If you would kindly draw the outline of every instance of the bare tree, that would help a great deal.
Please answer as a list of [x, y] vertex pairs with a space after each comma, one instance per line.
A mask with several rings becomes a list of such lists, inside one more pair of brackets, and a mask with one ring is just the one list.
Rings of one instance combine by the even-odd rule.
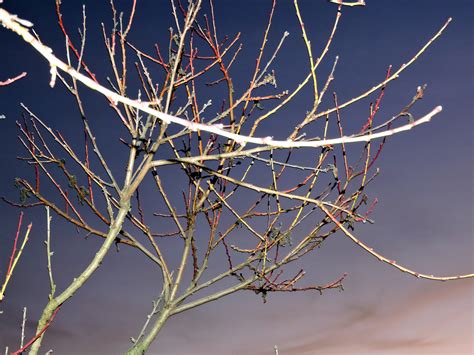
[[[274, 63], [289, 33], [284, 33], [276, 48], [267, 48], [276, 1], [270, 7], [266, 27], [247, 89], [237, 92], [231, 68], [240, 53], [240, 35], [220, 37], [217, 29], [213, 1], [203, 5], [203, 0], [171, 1], [171, 12], [176, 25], [170, 29], [168, 48], [157, 47], [152, 55], [137, 47], [128, 40], [138, 3], [134, 0], [129, 16], [119, 13], [112, 0], [113, 28], [102, 27], [105, 50], [113, 75], [108, 84], [100, 83], [84, 59], [87, 27], [84, 7], [80, 43], [74, 43], [63, 21], [60, 1], [56, 0], [58, 24], [65, 38], [66, 59], [62, 60], [40, 38], [30, 22], [0, 8], [0, 21], [5, 28], [17, 34], [48, 61], [51, 75], [50, 86], [61, 85], [75, 98], [84, 130], [84, 146], [75, 148], [57, 131], [24, 104], [27, 119], [18, 124], [22, 144], [29, 155], [23, 159], [34, 168], [34, 181], [20, 178], [15, 182], [21, 191], [20, 201], [8, 203], [24, 208], [44, 205], [48, 213], [47, 254], [50, 288], [49, 300], [38, 322], [35, 336], [19, 350], [37, 354], [43, 337], [58, 311], [88, 280], [114, 245], [130, 246], [153, 262], [161, 273], [161, 293], [138, 336], [134, 337], [128, 354], [144, 354], [169, 317], [242, 290], [248, 290], [263, 297], [272, 292], [322, 291], [341, 288], [345, 275], [336, 275], [334, 280], [322, 285], [302, 284], [305, 270], [287, 276], [281, 268], [315, 250], [330, 236], [339, 231], [370, 255], [399, 270], [418, 278], [441, 281], [470, 278], [474, 275], [436, 276], [419, 273], [382, 255], [361, 241], [354, 233], [356, 223], [371, 223], [370, 215], [377, 201], [370, 201], [365, 191], [378, 173], [374, 166], [389, 136], [403, 132], [428, 122], [442, 110], [440, 105], [419, 118], [413, 118], [412, 109], [424, 95], [425, 87], [418, 87], [397, 114], [376, 125], [374, 119], [378, 112], [387, 86], [413, 64], [444, 31], [450, 19], [404, 64], [396, 69], [388, 66], [385, 79], [348, 101], [340, 102], [336, 94], [326, 95], [335, 77], [337, 56], [328, 77], [321, 79], [318, 69], [332, 43], [344, 6], [364, 6], [364, 1], [351, 2], [329, 1], [337, 5], [333, 27], [322, 53], [314, 54], [298, 2], [294, 0], [295, 20], [299, 22], [308, 62], [308, 75], [292, 90], [277, 91]], [[103, 239], [103, 243], [87, 267], [63, 290], [56, 290], [51, 257], [49, 222], [49, 210], [76, 228]], [[81, 94], [83, 86], [100, 94], [115, 114], [110, 131], [111, 139], [121, 140], [128, 150], [128, 156], [122, 164], [125, 174], [121, 182], [119, 168], [106, 160], [102, 151], [107, 143], [96, 141]], [[308, 111], [291, 130], [276, 138], [260, 133], [304, 89], [309, 87], [313, 98]], [[375, 99], [359, 131], [348, 135], [343, 128], [341, 113], [342, 109], [373, 95]], [[158, 213], [146, 209], [139, 191], [150, 191], [151, 185], [160, 199]], [[167, 255], [161, 249], [164, 238], [181, 246], [181, 255]], [[217, 275], [208, 271], [215, 255], [222, 255], [226, 261]], [[213, 115], [214, 102], [210, 98], [225, 91], [219, 113]], [[311, 149], [315, 157], [310, 165], [302, 163], [302, 156]], [[173, 181], [162, 179], [164, 172], [171, 169], [177, 178]], [[329, 96], [333, 108], [320, 110], [321, 102]], [[131, 76], [140, 88], [135, 94], [128, 89]], [[162, 71], [159, 81], [152, 76], [149, 65]], [[329, 126], [336, 126], [340, 136], [328, 137]], [[322, 122], [323, 129], [317, 137], [311, 127]], [[364, 142], [361, 152], [349, 147], [355, 142]], [[164, 230], [156, 227], [152, 217], [163, 220]], [[181, 197], [169, 187], [181, 183]], [[133, 68], [127, 67], [129, 55], [135, 56]], [[303, 226], [310, 218], [312, 227], [307, 231]], [[172, 270], [170, 260], [178, 260], [178, 266]]]

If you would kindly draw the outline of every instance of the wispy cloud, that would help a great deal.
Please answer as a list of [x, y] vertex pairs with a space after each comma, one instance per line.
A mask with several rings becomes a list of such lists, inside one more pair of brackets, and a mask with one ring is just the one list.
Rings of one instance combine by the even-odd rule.
[[[327, 353], [360, 354], [370, 352], [379, 354], [403, 352], [407, 353], [424, 353], [435, 349], [442, 354], [452, 340], [452, 335], [457, 332], [455, 319], [446, 319], [446, 324], [429, 323], [432, 318], [435, 323], [440, 316], [440, 312], [451, 302], [457, 302], [452, 306], [459, 312], [464, 311], [466, 306], [472, 311], [472, 305], [468, 300], [473, 291], [470, 282], [457, 282], [449, 284], [428, 284], [422, 289], [411, 292], [399, 297], [397, 301], [387, 305], [383, 299], [368, 298], [367, 303], [355, 303], [341, 308], [332, 317], [335, 321], [323, 327], [318, 328], [311, 331], [305, 330], [301, 336], [296, 339], [288, 339], [287, 345], [281, 344], [281, 354], [314, 354]], [[436, 327], [436, 324], [441, 328], [445, 327], [446, 335], [442, 338], [430, 331], [430, 327]], [[470, 339], [465, 339], [465, 348]]]

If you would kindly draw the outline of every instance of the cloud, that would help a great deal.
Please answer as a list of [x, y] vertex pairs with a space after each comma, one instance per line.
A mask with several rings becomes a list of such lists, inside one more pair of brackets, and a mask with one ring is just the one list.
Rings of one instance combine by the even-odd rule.
[[[462, 312], [465, 307], [462, 301], [472, 296], [472, 283], [468, 282], [453, 282], [449, 284], [427, 284], [422, 287], [398, 297], [368, 297], [366, 302], [348, 304], [332, 314], [331, 321], [316, 329], [304, 330], [298, 336], [286, 339], [287, 345], [283, 344], [280, 348], [282, 354], [302, 354], [337, 353], [352, 354], [372, 352], [376, 353], [417, 352], [422, 353], [436, 348], [440, 353], [447, 348], [457, 330], [456, 316], [451, 316], [456, 312]], [[444, 317], [443, 312], [447, 312], [451, 315], [444, 325], [447, 333], [441, 338], [436, 331], [444, 328], [435, 326]], [[468, 338], [465, 343], [458, 345], [468, 347]]]

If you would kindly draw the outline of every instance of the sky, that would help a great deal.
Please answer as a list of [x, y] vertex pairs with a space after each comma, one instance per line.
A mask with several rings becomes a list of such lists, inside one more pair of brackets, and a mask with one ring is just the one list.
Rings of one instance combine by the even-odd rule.
[[[376, 224], [358, 225], [355, 232], [359, 238], [385, 255], [419, 272], [438, 275], [473, 273], [473, 99], [473, 6], [471, 1], [390, 0], [366, 0], [366, 7], [344, 8], [334, 43], [319, 70], [321, 81], [328, 75], [335, 55], [340, 56], [334, 82], [329, 92], [335, 91], [342, 103], [381, 81], [389, 64], [397, 68], [404, 63], [452, 16], [453, 20], [443, 35], [418, 60], [387, 88], [379, 117], [390, 117], [408, 103], [419, 85], [427, 84], [426, 96], [416, 105], [415, 115], [423, 115], [439, 104], [444, 110], [429, 123], [389, 139], [377, 164], [381, 173], [368, 189], [369, 196], [379, 201], [372, 216]], [[347, 272], [343, 291], [328, 290], [323, 293], [270, 294], [265, 305], [260, 297], [250, 292], [241, 292], [172, 317], [149, 350], [149, 354], [272, 354], [275, 344], [281, 354], [472, 354], [474, 350], [473, 300], [474, 292], [472, 279], [444, 283], [417, 279], [379, 262], [356, 246], [340, 232], [328, 238], [322, 247], [289, 269], [294, 271], [302, 265], [308, 273], [303, 282], [323, 284]], [[136, 251], [122, 247], [119, 253], [111, 250], [101, 267], [72, 300], [63, 306], [46, 335], [42, 349], [59, 354], [123, 354], [130, 345], [129, 338], [137, 334], [160, 291], [158, 271]], [[49, 88], [49, 67], [41, 57], [18, 37], [0, 28], [0, 81], [26, 71], [27, 77], [7, 87], [0, 87], [0, 113], [6, 117], [0, 121], [0, 195], [14, 200], [19, 197], [13, 181], [17, 177], [32, 177], [31, 168], [16, 158], [24, 155], [15, 121], [22, 119], [21, 102], [79, 147], [82, 140], [81, 121], [72, 97], [60, 86]], [[27, 338], [32, 336], [41, 311], [47, 301], [48, 287], [44, 241], [46, 237], [44, 208], [25, 210], [25, 223], [33, 222], [31, 237], [9, 287], [6, 298], [0, 306], [0, 347], [18, 348], [23, 307], [28, 307]], [[218, 31], [221, 35], [241, 32], [242, 51], [232, 68], [238, 93], [248, 85], [272, 1], [243, 1], [215, 0]], [[278, 0], [268, 46], [275, 49], [284, 31], [291, 33], [273, 66], [277, 74], [278, 90], [293, 89], [307, 74], [307, 55], [292, 1]], [[58, 289], [62, 288], [85, 267], [101, 244], [97, 238], [86, 238], [53, 214], [52, 234], [53, 262]], [[111, 25], [109, 2], [62, 0], [64, 21], [77, 40], [75, 29], [81, 25], [82, 4], [86, 4], [88, 37], [85, 53], [86, 61], [104, 85], [110, 72], [101, 35], [100, 22]], [[130, 40], [139, 48], [152, 52], [154, 42], [166, 46], [167, 30], [173, 24], [168, 1], [139, 0]], [[44, 42], [61, 58], [65, 59], [64, 40], [56, 21], [54, 1], [4, 0], [3, 8], [34, 23], [34, 28]], [[113, 113], [99, 96], [81, 88], [92, 126], [112, 167], [121, 175], [124, 151], [120, 141], [120, 128], [112, 135]], [[316, 52], [322, 49], [330, 31], [337, 7], [324, 0], [301, 1], [300, 6], [306, 29]], [[2, 203], [0, 207], [0, 276], [5, 271], [20, 210]], [[294, 104], [280, 113], [277, 121], [258, 133], [277, 136], [292, 127], [292, 122], [311, 108], [311, 92], [310, 88], [296, 97]], [[364, 121], [374, 96], [342, 112], [347, 131], [355, 131]], [[163, 182], [172, 190], [179, 180], [171, 173], [163, 174]], [[146, 189], [145, 206], [154, 211], [152, 195]], [[131, 1], [116, 1], [118, 7], [128, 14]], [[166, 242], [164, 248], [173, 256], [174, 246]], [[321, 106], [331, 107], [330, 99]]]

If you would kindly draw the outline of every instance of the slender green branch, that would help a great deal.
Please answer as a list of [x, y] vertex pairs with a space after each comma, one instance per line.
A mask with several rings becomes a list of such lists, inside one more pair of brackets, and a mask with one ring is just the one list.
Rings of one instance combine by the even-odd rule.
[[[49, 301], [42, 314], [38, 323], [37, 332], [41, 332], [49, 322], [54, 313], [61, 305], [72, 297], [83, 285], [99, 267], [120, 231], [130, 207], [130, 201], [123, 201], [120, 209], [113, 223], [110, 228], [106, 238], [104, 242], [90, 263], [78, 277], [60, 294]], [[34, 355], [38, 354], [44, 334], [41, 335], [31, 346], [29, 355]]]
[[52, 300], [54, 297], [56, 286], [53, 276], [51, 258], [53, 256], [53, 252], [51, 252], [51, 222], [52, 218], [50, 215], [50, 210], [49, 206], [45, 206], [46, 211], [47, 223], [47, 238], [45, 242], [46, 246], [47, 258], [47, 267], [49, 278], [50, 285], [50, 289], [49, 300]]

